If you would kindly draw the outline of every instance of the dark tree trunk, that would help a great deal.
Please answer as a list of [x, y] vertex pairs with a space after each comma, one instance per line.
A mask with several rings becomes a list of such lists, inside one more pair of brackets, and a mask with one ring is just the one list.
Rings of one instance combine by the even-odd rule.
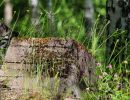
[[47, 9], [50, 10], [52, 10], [52, 0], [46, 0]]
[[[130, 1], [128, 0], [107, 0], [106, 7], [106, 16], [108, 21], [110, 21], [110, 22], [107, 28], [107, 37], [108, 39], [106, 45], [107, 59], [108, 57], [110, 62], [112, 59], [115, 60], [119, 61], [120, 60], [124, 60], [125, 58], [126, 52], [128, 55], [128, 49], [127, 51], [128, 45], [127, 47], [128, 43], [129, 39], [130, 41]], [[125, 30], [125, 32], [122, 31]], [[117, 35], [116, 33], [117, 30]], [[108, 62], [108, 59], [107, 60]]]

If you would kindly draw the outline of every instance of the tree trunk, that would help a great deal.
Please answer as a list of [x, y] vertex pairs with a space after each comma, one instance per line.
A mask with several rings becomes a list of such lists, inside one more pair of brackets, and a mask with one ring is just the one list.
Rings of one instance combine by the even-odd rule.
[[[55, 34], [56, 30], [56, 27], [55, 18], [52, 6], [53, 4], [52, 5], [52, 0], [46, 0], [47, 10], [48, 23], [49, 33], [50, 33], [54, 36], [57, 34]], [[52, 34], [52, 33], [53, 33], [54, 34]]]
[[52, 8], [52, 0], [46, 0], [47, 8], [49, 10], [53, 9]]
[[91, 0], [85, 0], [85, 26], [87, 34], [91, 35], [91, 32], [90, 34], [92, 26], [94, 21], [93, 22], [94, 18], [93, 19], [94, 15], [94, 12], [93, 1]]
[[[127, 47], [126, 44], [127, 46], [129, 39], [130, 41], [130, 4], [129, 0], [107, 0], [106, 7], [106, 16], [108, 21], [110, 21], [110, 23], [107, 28], [107, 37], [108, 39], [106, 44], [107, 48], [106, 49], [108, 59], [111, 56], [112, 59], [115, 58], [115, 60], [123, 60], [125, 59], [124, 55], [125, 57], [125, 50], [128, 55]], [[113, 34], [117, 29], [117, 34], [115, 33], [117, 35], [113, 35]], [[121, 34], [122, 32], [122, 30], [126, 30], [127, 31], [122, 33], [124, 34]], [[114, 50], [114, 54], [113, 52]]]
[[11, 25], [10, 24], [12, 20], [12, 13], [13, 7], [11, 3], [11, 0], [5, 0], [5, 4], [4, 13], [4, 20], [7, 25]]
[[39, 0], [30, 0], [30, 5], [32, 12], [32, 13], [31, 19], [32, 25], [38, 25], [39, 23], [39, 10], [38, 6]]

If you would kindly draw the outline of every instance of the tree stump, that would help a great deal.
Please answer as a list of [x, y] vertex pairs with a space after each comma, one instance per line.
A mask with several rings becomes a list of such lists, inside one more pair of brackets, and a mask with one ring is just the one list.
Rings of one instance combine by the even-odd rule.
[[[80, 89], [79, 84], [83, 77], [87, 79], [89, 84], [95, 84], [96, 80], [95, 73], [95, 61], [91, 55], [85, 49], [82, 45], [75, 41], [71, 39], [66, 39], [68, 40], [56, 38], [13, 38], [11, 41], [10, 46], [8, 47], [4, 61], [3, 70], [6, 70], [5, 75], [7, 76], [12, 75], [12, 77], [9, 81], [10, 85], [8, 85], [10, 89], [11, 88], [21, 88], [21, 90], [24, 86], [24, 81], [23, 77], [29, 75], [27, 74], [31, 71], [37, 72], [34, 74], [38, 74], [37, 70], [40, 69], [40, 74], [43, 81], [49, 74], [49, 78], [53, 80], [56, 75], [60, 80], [59, 83], [58, 95], [60, 95], [60, 96], [69, 89], [75, 98], [79, 98], [80, 96]], [[29, 78], [29, 89], [31, 90], [33, 86], [33, 82], [36, 80], [32, 78]]]

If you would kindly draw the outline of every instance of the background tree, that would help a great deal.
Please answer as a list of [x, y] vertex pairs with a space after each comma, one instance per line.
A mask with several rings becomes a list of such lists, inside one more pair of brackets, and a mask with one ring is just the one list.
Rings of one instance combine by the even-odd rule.
[[[107, 0], [106, 7], [107, 18], [110, 23], [107, 28], [107, 38], [108, 38], [107, 42], [107, 46], [106, 51], [107, 49], [107, 57], [114, 59], [114, 58], [118, 61], [126, 59], [127, 56], [128, 58], [128, 56], [127, 54], [125, 58], [125, 53], [129, 54], [127, 53], [128, 51], [128, 47], [127, 49], [129, 38], [130, 40], [130, 4], [129, 0]], [[109, 60], [110, 62], [110, 59]]]
[[45, 0], [46, 6], [47, 4], [47, 9], [50, 10], [52, 10], [52, 0]]
[[13, 7], [11, 1], [12, 0], [5, 0], [5, 4], [4, 15], [4, 20], [7, 25], [10, 25], [11, 22], [13, 17], [12, 12], [13, 14]]
[[39, 23], [39, 16], [40, 18], [39, 13], [39, 7], [38, 3], [39, 5], [39, 0], [30, 0], [29, 4], [31, 8], [31, 15], [32, 13], [31, 18], [32, 25], [38, 25]]
[[91, 30], [92, 26], [93, 26], [94, 20], [94, 10], [93, 1], [91, 0], [85, 0], [85, 26], [87, 34], [89, 34], [90, 36], [91, 32], [90, 34]]
[[54, 7], [54, 2], [51, 1], [53, 0], [45, 0], [46, 6], [46, 12], [48, 24], [49, 29], [51, 34], [53, 34], [55, 36], [56, 27], [55, 18], [53, 7]]

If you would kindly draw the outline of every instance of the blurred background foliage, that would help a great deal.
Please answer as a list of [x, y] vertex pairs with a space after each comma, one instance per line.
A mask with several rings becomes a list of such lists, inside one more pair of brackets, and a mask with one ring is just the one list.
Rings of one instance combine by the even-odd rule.
[[[104, 43], [105, 44], [100, 46], [104, 46], [106, 44], [102, 41], [104, 41], [104, 35], [102, 34], [106, 23], [104, 20], [105, 18], [105, 10], [106, 0], [93, 0], [94, 16], [94, 25], [92, 29], [92, 33], [94, 33], [92, 39], [89, 39], [91, 38], [86, 35], [89, 33], [86, 33], [84, 24], [85, 6], [85, 0], [50, 0], [52, 1], [52, 5], [50, 9], [49, 9], [47, 4], [47, 0], [39, 0], [39, 4], [40, 12], [39, 10], [40, 15], [39, 17], [40, 25], [36, 27], [35, 26], [31, 24], [31, 8], [29, 5], [29, 0], [11, 0], [11, 2], [13, 6], [13, 19], [11, 24], [11, 28], [20, 32], [20, 36], [25, 37], [56, 37], [71, 38], [77, 41], [78, 41], [86, 46], [86, 48], [89, 48], [94, 55], [98, 57], [99, 60], [103, 59], [101, 55], [102, 55], [105, 48], [98, 48], [98, 44]], [[4, 16], [4, 10], [5, 4], [3, 0], [1, 0], [0, 3], [0, 19], [3, 20]], [[54, 15], [54, 25], [50, 24], [50, 20], [48, 17], [48, 16], [50, 13], [53, 17]], [[98, 34], [100, 36], [97, 38]], [[48, 11], [51, 10], [51, 12]]]
[[[53, 13], [54, 13], [56, 17], [56, 21], [59, 20], [61, 20], [65, 22], [71, 22], [68, 24], [73, 24], [74, 22], [76, 26], [76, 23], [83, 23], [83, 17], [84, 11], [85, 7], [84, 9], [85, 0], [52, 0], [52, 7]], [[15, 22], [18, 16], [18, 22], [23, 20], [23, 18], [25, 22], [27, 19], [27, 17], [30, 17], [30, 13], [29, 15], [31, 8], [30, 10], [29, 4], [29, 0], [11, 0], [11, 1], [13, 5], [13, 9], [14, 13], [13, 18], [13, 22]], [[93, 0], [94, 10], [95, 18], [95, 20], [100, 13], [101, 16], [105, 16], [105, 6], [106, 0]], [[40, 12], [44, 15], [46, 14], [45, 10], [47, 9], [47, 3], [46, 5], [47, 0], [42, 0], [38, 1], [40, 2], [39, 4], [40, 8]], [[0, 0], [0, 18], [2, 19], [4, 16], [4, 1], [2, 0]], [[58, 22], [58, 26], [62, 23]]]
[[[53, 8], [56, 8], [53, 10], [57, 10], [60, 6], [61, 8], [61, 6], [63, 2], [65, 2], [65, 6], [64, 4], [65, 7], [66, 4], [67, 8], [64, 8], [62, 5], [62, 10], [66, 10], [68, 8], [71, 9], [73, 9], [74, 13], [73, 11], [74, 14], [79, 14], [79, 11], [82, 12], [84, 8], [84, 4], [85, 0], [80, 0], [82, 1], [78, 0], [52, 0], [53, 4]], [[26, 10], [29, 10], [29, 0], [13, 0], [11, 1], [13, 5], [13, 10], [17, 12], [20, 12], [20, 18], [22, 18], [25, 14]], [[106, 0], [93, 0], [94, 7], [95, 11], [95, 16], [99, 15], [97, 14], [105, 15], [105, 8]], [[0, 12], [0, 18], [3, 18], [4, 8], [4, 1], [2, 0], [0, 0], [0, 9], [1, 7]], [[47, 8], [46, 1], [47, 0], [40, 0], [40, 7], [45, 9]]]

